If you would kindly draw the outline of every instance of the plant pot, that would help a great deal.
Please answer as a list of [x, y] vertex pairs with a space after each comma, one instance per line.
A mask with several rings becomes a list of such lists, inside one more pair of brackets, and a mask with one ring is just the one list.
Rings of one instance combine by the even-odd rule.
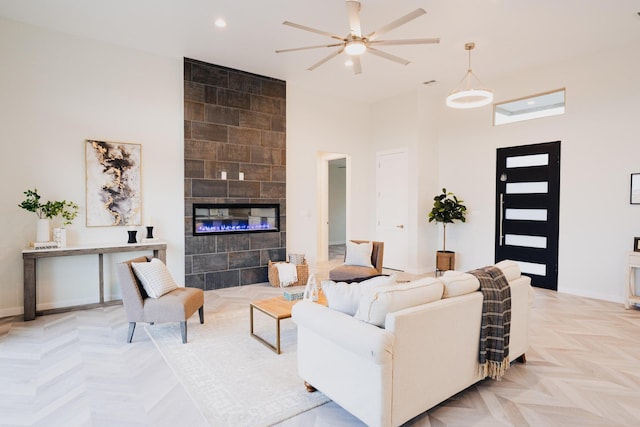
[[441, 272], [455, 269], [455, 252], [451, 251], [437, 251], [436, 264], [436, 272]]
[[38, 219], [37, 223], [36, 238], [36, 242], [47, 242], [51, 241], [50, 230], [50, 220], [46, 218], [41, 218], [43, 219]]

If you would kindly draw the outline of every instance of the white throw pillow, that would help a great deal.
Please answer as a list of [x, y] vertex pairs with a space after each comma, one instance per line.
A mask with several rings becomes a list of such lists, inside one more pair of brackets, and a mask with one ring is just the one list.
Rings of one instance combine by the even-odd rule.
[[430, 277], [426, 277], [406, 284], [381, 286], [364, 293], [361, 299], [356, 313], [355, 318], [384, 328], [387, 313], [393, 312], [423, 304], [441, 299], [443, 292], [444, 285], [440, 280]]
[[517, 279], [521, 276], [521, 271], [519, 265], [515, 261], [509, 260], [504, 260], [495, 264], [495, 267], [499, 268], [503, 273], [506, 279], [510, 282]]
[[166, 266], [162, 261], [154, 257], [150, 262], [134, 263], [130, 263], [137, 277], [142, 284], [149, 297], [154, 298], [158, 298], [167, 293], [178, 288]]
[[348, 241], [346, 246], [345, 265], [359, 266], [374, 268], [371, 262], [371, 258], [373, 246], [372, 242], [358, 243]]
[[395, 281], [395, 275], [393, 276], [379, 276], [356, 283], [352, 283], [328, 281], [323, 281], [321, 284], [322, 290], [327, 300], [328, 307], [334, 310], [339, 311], [352, 316], [356, 313], [361, 298], [364, 291], [372, 289], [376, 287], [389, 285]]
[[478, 290], [480, 286], [479, 280], [471, 274], [458, 271], [448, 270], [441, 277], [441, 279], [444, 284], [444, 292], [442, 298], [449, 298], [474, 292]]

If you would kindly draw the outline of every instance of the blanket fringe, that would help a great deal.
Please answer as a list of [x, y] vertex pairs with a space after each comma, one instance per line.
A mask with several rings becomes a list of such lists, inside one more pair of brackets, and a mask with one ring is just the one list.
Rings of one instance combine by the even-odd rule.
[[483, 379], [488, 377], [494, 380], [500, 381], [503, 376], [510, 365], [508, 355], [500, 363], [493, 361], [487, 361], [483, 364], [479, 365], [480, 374]]

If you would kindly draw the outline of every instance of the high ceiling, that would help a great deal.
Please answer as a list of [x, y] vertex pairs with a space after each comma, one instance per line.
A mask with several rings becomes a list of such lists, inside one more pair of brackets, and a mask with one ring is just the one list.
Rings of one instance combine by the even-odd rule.
[[[344, 36], [349, 32], [345, 2], [341, 0], [69, 0], [0, 0], [0, 16], [76, 35], [172, 57], [187, 57], [285, 80], [291, 83], [348, 99], [369, 102], [418, 89], [424, 81], [436, 80], [429, 90], [442, 97], [458, 85], [466, 72], [468, 57], [463, 44], [472, 41], [477, 44], [471, 55], [473, 70], [488, 87], [502, 76], [518, 70], [553, 63], [606, 49], [640, 42], [640, 0], [362, 0], [361, 20], [363, 33], [369, 33], [417, 8], [426, 9], [426, 14], [386, 34], [383, 39], [423, 38], [440, 37], [438, 45], [384, 46], [379, 49], [412, 61], [405, 66], [368, 54], [362, 57], [363, 74], [356, 75], [344, 65], [346, 58], [343, 53], [312, 72], [305, 70], [331, 52], [329, 48], [276, 54], [274, 50], [333, 42], [330, 38], [282, 25], [282, 21], [289, 21]], [[221, 30], [213, 24], [219, 16], [227, 20], [228, 26]], [[630, 51], [628, 55], [640, 55], [639, 51]]]

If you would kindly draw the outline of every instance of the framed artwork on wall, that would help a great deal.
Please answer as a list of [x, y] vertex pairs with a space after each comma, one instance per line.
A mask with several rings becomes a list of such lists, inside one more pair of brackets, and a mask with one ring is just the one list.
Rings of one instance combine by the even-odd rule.
[[634, 251], [639, 252], [640, 252], [640, 237], [635, 237], [634, 240]]
[[640, 204], [640, 173], [631, 173], [630, 196], [630, 204]]
[[141, 225], [141, 144], [86, 140], [85, 145], [86, 197], [86, 226], [136, 226]]

